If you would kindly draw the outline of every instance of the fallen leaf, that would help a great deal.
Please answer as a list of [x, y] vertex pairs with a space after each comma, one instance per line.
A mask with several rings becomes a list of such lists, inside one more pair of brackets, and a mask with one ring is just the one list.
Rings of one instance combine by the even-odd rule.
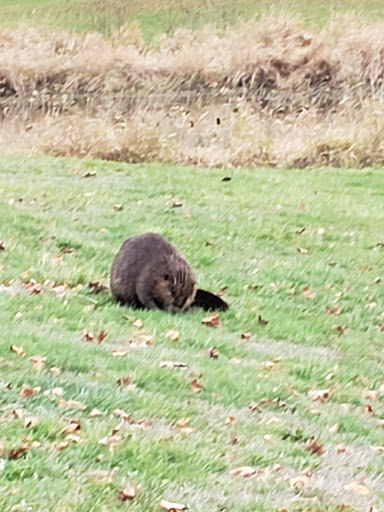
[[307, 255], [311, 254], [311, 250], [308, 248], [299, 248], [297, 249], [300, 254]]
[[183, 205], [182, 201], [179, 198], [175, 197], [173, 198], [172, 199], [172, 207], [175, 208], [182, 207]]
[[115, 204], [114, 206], [113, 204], [113, 209], [116, 211], [122, 211], [123, 209], [123, 205], [121, 204]]
[[306, 286], [302, 288], [302, 294], [304, 298], [309, 299], [314, 299], [316, 295], [316, 292], [309, 287], [307, 286]]
[[365, 399], [374, 401], [377, 400], [379, 394], [377, 390], [364, 390], [363, 395]]
[[121, 435], [108, 435], [98, 441], [99, 446], [100, 445], [107, 446], [109, 445], [111, 449], [112, 448], [114, 447], [122, 441], [123, 439]]
[[335, 424], [331, 426], [328, 430], [330, 433], [334, 433], [333, 434], [338, 432], [340, 427], [341, 426], [337, 423], [335, 423]]
[[101, 330], [96, 336], [96, 340], [99, 344], [100, 343], [107, 337], [107, 333], [103, 330]]
[[309, 485], [311, 482], [311, 476], [308, 474], [303, 474], [296, 477], [290, 479], [289, 482], [290, 486], [296, 488], [303, 487]]
[[28, 359], [33, 363], [34, 370], [38, 372], [42, 371], [42, 370], [44, 367], [46, 361], [46, 357], [44, 357], [40, 355], [34, 355], [36, 356], [32, 356]]
[[187, 506], [179, 503], [170, 502], [166, 500], [162, 499], [159, 504], [160, 508], [172, 512], [176, 512], [186, 510], [189, 508]]
[[270, 322], [266, 320], [261, 317], [261, 315], [258, 315], [258, 324], [262, 326], [265, 326]]
[[81, 429], [80, 423], [76, 420], [72, 420], [69, 424], [62, 428], [61, 432], [60, 433], [64, 435], [70, 434], [76, 431]]
[[11, 345], [10, 348], [10, 350], [16, 354], [17, 356], [21, 357], [25, 355], [26, 353], [23, 347], [21, 346]]
[[92, 170], [94, 171], [89, 171], [84, 174], [83, 177], [84, 178], [88, 178], [97, 176], [96, 175], [96, 171]]
[[334, 325], [332, 328], [332, 329], [341, 334], [344, 334], [346, 332], [347, 328], [347, 326], [343, 325]]
[[165, 336], [173, 342], [175, 342], [179, 341], [180, 336], [180, 332], [176, 330], [172, 329], [170, 330], [168, 330]]
[[79, 435], [72, 433], [68, 433], [70, 434], [67, 434], [65, 439], [68, 441], [74, 442], [75, 444], [79, 444], [83, 442], [83, 440]]
[[120, 418], [126, 421], [130, 421], [131, 420], [131, 416], [126, 412], [120, 409], [114, 409], [116, 410], [112, 411], [112, 416], [117, 417], [115, 418]]
[[12, 413], [11, 413], [13, 417], [20, 419], [23, 417], [23, 410], [21, 409], [16, 409], [12, 410]]
[[324, 312], [329, 315], [336, 315], [334, 316], [340, 315], [342, 311], [340, 307], [337, 305], [333, 306], [327, 306], [324, 308]]
[[360, 483], [356, 482], [351, 483], [344, 486], [344, 489], [348, 491], [358, 493], [358, 494], [366, 496], [370, 494], [370, 490], [364, 485]]
[[305, 449], [314, 454], [321, 455], [325, 453], [325, 452], [324, 448], [320, 445], [314, 436], [310, 437], [305, 444]]
[[67, 440], [63, 440], [65, 441], [61, 441], [57, 446], [57, 450], [59, 451], [62, 451], [66, 449], [69, 445], [69, 441]]
[[132, 325], [137, 328], [140, 329], [144, 326], [144, 324], [142, 320], [140, 319], [138, 319], [134, 321]]
[[220, 318], [218, 313], [214, 313], [214, 314], [208, 317], [205, 317], [202, 321], [202, 323], [211, 327], [218, 327], [220, 324]]
[[1, 239], [0, 244], [0, 251], [4, 251], [6, 247], [3, 241]]
[[62, 371], [61, 368], [57, 367], [51, 367], [49, 370], [49, 372], [56, 376], [59, 376], [60, 375]]
[[256, 402], [252, 402], [248, 405], [248, 409], [252, 411], [262, 412], [262, 411], [259, 406]]
[[129, 352], [117, 349], [112, 349], [111, 351], [111, 355], [114, 357], [123, 357], [127, 355], [128, 353]]
[[19, 459], [25, 455], [30, 449], [28, 445], [22, 445], [17, 448], [9, 450], [7, 454], [7, 458], [11, 460], [15, 460]]
[[191, 391], [196, 393], [202, 391], [203, 389], [203, 387], [196, 378], [191, 381], [190, 386]]
[[175, 425], [179, 428], [183, 428], [187, 427], [190, 423], [190, 418], [186, 417], [184, 417], [176, 421]]
[[187, 368], [188, 365], [182, 362], [174, 361], [162, 361], [159, 363], [159, 367], [168, 368], [168, 369], [179, 368]]
[[336, 453], [345, 453], [346, 451], [346, 446], [343, 444], [338, 444], [335, 448]]
[[235, 476], [239, 476], [243, 478], [246, 478], [256, 474], [257, 471], [256, 468], [249, 466], [243, 466], [230, 470], [230, 474]]
[[225, 425], [227, 425], [232, 424], [235, 420], [236, 418], [234, 416], [228, 415], [225, 420]]
[[89, 412], [89, 416], [92, 417], [98, 417], [102, 416], [102, 412], [96, 408], [94, 408]]
[[33, 395], [38, 392], [42, 389], [38, 386], [34, 387], [33, 388], [29, 386], [23, 385], [23, 386], [20, 392], [20, 397], [25, 398]]
[[209, 347], [205, 352], [205, 354], [207, 357], [217, 359], [219, 355], [219, 353], [216, 347]]
[[123, 489], [118, 491], [118, 500], [121, 501], [125, 502], [125, 501], [134, 499], [136, 495], [136, 487], [137, 485], [135, 481], [132, 481], [129, 486], [128, 486]]
[[24, 418], [23, 424], [24, 428], [32, 428], [38, 425], [39, 421], [37, 417], [31, 416]]
[[103, 292], [108, 292], [109, 290], [108, 286], [105, 285], [97, 281], [93, 281], [88, 284], [88, 286], [92, 291], [93, 293], [97, 294]]
[[83, 329], [82, 332], [82, 340], [85, 341], [93, 341], [94, 339], [94, 334], [89, 331], [85, 329]]
[[272, 435], [270, 434], [265, 434], [263, 437], [264, 441], [268, 443], [272, 443], [273, 441], [274, 440]]
[[251, 333], [247, 332], [245, 332], [241, 334], [241, 339], [250, 339], [251, 337]]
[[123, 378], [119, 378], [116, 382], [117, 385], [121, 387], [125, 387], [128, 391], [134, 391], [137, 389], [137, 385], [134, 383], [133, 382], [131, 378], [127, 377], [121, 377]]
[[42, 286], [33, 279], [31, 279], [31, 280], [25, 283], [24, 284], [25, 288], [27, 289], [30, 294], [40, 294], [42, 290]]
[[325, 401], [329, 398], [330, 393], [330, 389], [314, 389], [316, 390], [312, 390], [308, 391], [308, 395], [311, 400], [324, 402]]

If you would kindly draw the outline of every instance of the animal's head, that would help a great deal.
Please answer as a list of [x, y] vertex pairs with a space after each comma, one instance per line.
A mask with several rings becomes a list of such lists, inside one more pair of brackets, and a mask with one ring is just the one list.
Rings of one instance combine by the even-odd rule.
[[155, 298], [156, 303], [159, 303], [159, 308], [172, 312], [180, 312], [188, 310], [194, 299], [196, 291], [195, 280], [194, 276], [188, 264], [181, 258], [176, 257], [169, 260], [160, 270], [159, 276], [156, 281]]

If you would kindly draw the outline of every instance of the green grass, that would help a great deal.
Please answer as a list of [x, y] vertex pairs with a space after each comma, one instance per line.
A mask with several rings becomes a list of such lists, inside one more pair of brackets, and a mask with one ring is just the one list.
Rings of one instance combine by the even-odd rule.
[[[383, 359], [383, 282], [383, 209], [384, 171], [323, 170], [318, 172], [251, 170], [222, 171], [141, 164], [134, 166], [93, 161], [1, 156], [0, 161], [0, 238], [6, 248], [0, 252], [0, 443], [0, 510], [88, 511], [157, 511], [160, 498], [187, 504], [191, 511], [335, 511], [340, 509], [358, 511], [383, 506], [383, 456], [371, 448], [383, 444], [384, 394]], [[191, 263], [201, 287], [215, 291], [227, 285], [225, 297], [232, 307], [221, 315], [221, 326], [215, 330], [200, 323], [206, 314], [198, 310], [178, 316], [156, 311], [135, 311], [117, 306], [106, 292], [94, 295], [87, 286], [92, 280], [107, 284], [110, 264], [122, 241], [129, 235], [154, 230], [172, 240]], [[82, 442], [58, 451], [62, 429], [73, 417], [80, 421]], [[129, 413], [133, 422], [123, 422], [115, 443], [99, 444], [121, 421], [110, 414], [117, 408]], [[130, 504], [117, 501], [118, 491], [133, 479], [138, 483], [138, 495]], [[290, 486], [289, 479], [309, 470], [312, 474], [311, 484], [298, 490]], [[243, 465], [255, 466], [259, 473], [247, 479], [230, 475], [230, 470]], [[83, 328], [95, 334], [104, 329], [108, 336], [100, 343], [82, 341]], [[330, 398], [324, 402], [310, 400], [308, 390], [331, 388]], [[312, 454], [304, 446], [311, 435], [326, 449], [323, 455]], [[371, 492], [367, 497], [343, 488], [352, 482], [363, 482]], [[60, 298], [54, 294], [46, 280], [70, 286], [66, 295]], [[40, 294], [30, 294], [21, 283], [34, 279], [44, 287]], [[130, 377], [138, 388], [132, 392], [115, 384], [120, 377]], [[47, 358], [43, 370], [35, 371], [29, 358], [37, 354]], [[29, 451], [20, 459], [8, 459], [9, 451], [25, 444]], [[160, 361], [183, 361], [188, 369], [159, 368]], [[59, 398], [80, 402], [86, 408], [66, 407], [60, 407]], [[19, 396], [24, 385], [42, 389], [28, 398]], [[193, 431], [184, 432], [174, 423], [186, 416]], [[165, 335], [170, 328], [180, 331], [180, 340], [174, 344]], [[197, 377], [205, 389], [194, 394], [188, 384]], [[23, 422], [29, 415], [39, 419], [38, 425], [25, 429]], [[204, 351], [214, 345], [219, 351], [218, 359], [207, 358]], [[11, 345], [22, 346], [27, 355], [19, 357], [9, 349]], [[339, 305], [340, 315], [325, 314], [325, 307]], [[307, 300], [301, 292], [307, 285], [316, 295]], [[377, 390], [378, 398], [364, 399], [366, 390]], [[155, 344], [146, 346], [141, 336], [154, 336]], [[180, 198], [184, 206], [172, 208], [172, 197]], [[92, 418], [88, 413], [96, 406], [103, 416]], [[335, 453], [335, 445], [346, 444], [345, 453]], [[348, 327], [343, 334], [332, 329], [336, 324]], [[139, 317], [144, 325], [140, 330], [131, 323]], [[124, 357], [113, 357], [114, 348], [126, 352]], [[248, 410], [250, 402], [259, 403], [259, 411]], [[334, 434], [328, 430], [336, 422], [340, 429]], [[58, 376], [50, 371], [52, 366], [62, 369]], [[234, 416], [236, 421], [226, 426], [226, 417]], [[251, 333], [251, 339], [241, 339], [243, 332]], [[55, 388], [62, 388], [62, 397], [55, 395]], [[233, 180], [221, 181], [228, 172]], [[260, 326], [258, 316], [269, 322]], [[21, 418], [11, 412], [22, 409]], [[92, 170], [97, 176], [84, 178]], [[370, 403], [373, 413], [364, 409]]]
[[298, 17], [308, 26], [320, 28], [336, 15], [353, 12], [370, 21], [384, 19], [384, 7], [381, 1], [373, 0], [349, 0], [340, 2], [309, 0], [288, 1], [284, 0], [260, 0], [256, 1], [242, 0], [235, 2], [231, 0], [216, 0], [212, 1], [200, 0], [181, 0], [176, 2], [169, 0], [134, 0], [127, 2], [123, 0], [84, 0], [80, 1], [42, 0], [37, 1], [25, 0], [0, 0], [0, 25], [5, 26], [15, 26], [20, 23], [40, 26], [45, 25], [53, 28], [80, 31], [96, 30], [108, 35], [120, 27], [128, 25], [134, 21], [138, 22], [145, 40], [149, 41], [155, 36], [162, 33], [172, 33], [179, 27], [196, 29], [208, 23], [221, 27], [233, 23], [255, 19], [270, 15], [286, 15]]

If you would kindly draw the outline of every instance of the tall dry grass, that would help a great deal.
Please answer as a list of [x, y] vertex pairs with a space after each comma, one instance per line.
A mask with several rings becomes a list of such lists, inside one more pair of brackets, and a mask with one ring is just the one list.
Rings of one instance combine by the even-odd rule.
[[150, 48], [145, 45], [137, 26], [125, 27], [108, 39], [96, 33], [81, 35], [42, 32], [34, 29], [3, 30], [0, 34], [0, 150], [96, 157], [134, 162], [154, 160], [209, 166], [289, 166], [308, 167], [325, 165], [355, 167], [382, 165], [384, 161], [384, 144], [380, 137], [384, 127], [384, 23], [362, 25], [357, 18], [345, 17], [330, 22], [321, 32], [307, 32], [297, 21], [282, 18], [244, 24], [219, 31], [210, 26], [196, 32], [180, 29], [174, 36], [158, 38]]

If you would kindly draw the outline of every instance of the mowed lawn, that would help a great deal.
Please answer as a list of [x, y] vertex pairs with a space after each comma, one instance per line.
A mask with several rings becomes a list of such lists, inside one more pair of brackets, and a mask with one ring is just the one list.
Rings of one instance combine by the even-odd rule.
[[[384, 508], [384, 351], [384, 230], [384, 171], [323, 170], [313, 171], [241, 169], [230, 171], [19, 156], [0, 157], [0, 511], [154, 511], [187, 507], [192, 511], [375, 511]], [[177, 316], [159, 311], [136, 311], [116, 305], [105, 288], [112, 259], [125, 237], [147, 231], [157, 231], [172, 241], [192, 264], [199, 286], [215, 292], [222, 291], [231, 308], [220, 316], [215, 328], [205, 312], [197, 310]]]

